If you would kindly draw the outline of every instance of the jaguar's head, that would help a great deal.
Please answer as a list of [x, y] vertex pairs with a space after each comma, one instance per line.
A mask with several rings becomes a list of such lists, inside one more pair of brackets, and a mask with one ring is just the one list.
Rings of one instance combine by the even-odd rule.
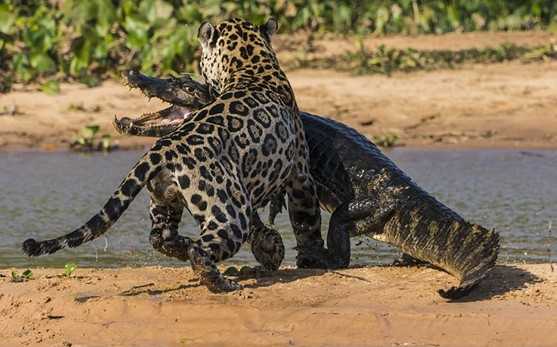
[[241, 19], [233, 18], [222, 22], [214, 26], [207, 21], [200, 25], [198, 36], [202, 49], [200, 64], [200, 70], [206, 84], [215, 90], [218, 95], [226, 86], [243, 78], [262, 74], [266, 70], [279, 70], [278, 63], [274, 52], [271, 46], [271, 36], [277, 31], [278, 25], [275, 19], [269, 19], [265, 24], [258, 26]]
[[215, 26], [205, 21], [199, 28], [198, 36], [202, 49], [200, 69], [206, 84], [199, 83], [187, 76], [176, 78], [159, 79], [146, 76], [134, 70], [128, 72], [126, 77], [128, 85], [133, 88], [139, 88], [147, 97], [156, 97], [172, 105], [158, 112], [144, 114], [134, 119], [127, 117], [115, 118], [114, 123], [115, 128], [122, 134], [161, 137], [173, 131], [194, 111], [213, 100], [216, 95], [228, 84], [244, 80], [250, 81], [250, 77], [261, 76], [271, 73], [279, 74], [279, 69], [275, 54], [271, 46], [271, 36], [277, 31], [277, 23], [273, 18], [260, 26], [256, 26], [245, 20], [234, 18], [222, 22]]

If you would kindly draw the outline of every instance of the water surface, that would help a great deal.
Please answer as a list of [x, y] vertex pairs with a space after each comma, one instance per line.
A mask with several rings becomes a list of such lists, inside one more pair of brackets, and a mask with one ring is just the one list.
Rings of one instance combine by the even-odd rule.
[[[71, 153], [0, 153], [0, 267], [15, 266], [60, 266], [72, 260], [82, 266], [161, 265], [182, 265], [178, 262], [154, 251], [148, 241], [150, 223], [147, 211], [148, 195], [142, 192], [121, 219], [102, 238], [70, 250], [63, 250], [53, 255], [29, 259], [20, 252], [21, 241], [29, 237], [40, 239], [51, 238], [68, 232], [79, 226], [100, 208], [141, 154], [136, 151], [124, 151], [107, 154], [82, 155]], [[386, 153], [421, 186], [444, 203], [469, 220], [499, 231], [503, 240], [500, 261], [547, 262], [552, 254], [557, 257], [557, 235], [551, 233], [551, 225], [557, 225], [557, 151], [488, 150], [429, 150], [400, 148]], [[365, 237], [353, 239], [353, 264], [376, 264], [389, 263], [400, 254], [397, 250]], [[293, 238], [286, 213], [276, 222], [287, 247], [286, 264], [293, 264], [295, 254]], [[199, 233], [192, 218], [185, 213], [180, 232], [193, 237]], [[240, 253], [226, 263], [255, 264], [249, 249], [242, 249]], [[324, 214], [323, 231], [327, 227], [329, 215]]]

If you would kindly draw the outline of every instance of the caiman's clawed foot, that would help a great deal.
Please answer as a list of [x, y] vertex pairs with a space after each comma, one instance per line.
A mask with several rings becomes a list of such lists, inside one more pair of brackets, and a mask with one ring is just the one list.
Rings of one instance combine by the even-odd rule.
[[313, 247], [311, 248], [298, 248], [298, 254], [296, 259], [298, 268], [313, 268], [326, 269], [331, 268], [329, 258], [329, 251], [322, 247]]

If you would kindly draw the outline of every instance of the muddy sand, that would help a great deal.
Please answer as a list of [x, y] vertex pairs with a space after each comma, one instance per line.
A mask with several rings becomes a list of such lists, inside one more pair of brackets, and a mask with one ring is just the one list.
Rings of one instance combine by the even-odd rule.
[[160, 268], [78, 269], [71, 279], [60, 276], [62, 269], [33, 269], [33, 280], [22, 283], [11, 283], [10, 270], [0, 270], [0, 346], [293, 346], [557, 346], [557, 274], [549, 263], [536, 265], [499, 265], [472, 295], [458, 302], [446, 302], [435, 293], [437, 289], [455, 283], [447, 274], [428, 268], [365, 267], [334, 271], [283, 269], [266, 277], [242, 279], [245, 289], [229, 294], [212, 294], [194, 279], [190, 268]]
[[[390, 77], [378, 75], [357, 76], [326, 70], [288, 70], [288, 76], [295, 90], [297, 101], [302, 110], [318, 113], [346, 123], [370, 137], [398, 136], [397, 145], [456, 147], [557, 148], [557, 61], [526, 64], [516, 62], [482, 65], [464, 65], [453, 70], [407, 73], [396, 73]], [[131, 91], [120, 81], [107, 81], [99, 87], [91, 88], [76, 84], [63, 84], [59, 95], [52, 96], [36, 91], [37, 86], [16, 86], [15, 91], [0, 96], [0, 150], [25, 149], [57, 150], [67, 148], [80, 129], [89, 124], [101, 125], [101, 133], [109, 134], [124, 148], [150, 145], [154, 140], [119, 136], [110, 124], [115, 116], [132, 116], [160, 109], [166, 105], [154, 99], [150, 103], [139, 91]], [[422, 49], [455, 49], [493, 47], [505, 42], [535, 46], [557, 41], [556, 35], [540, 32], [521, 33], [481, 33], [391, 37], [366, 39], [365, 44], [371, 49], [380, 44], [398, 48], [411, 47]], [[315, 41], [312, 55], [325, 57], [357, 49], [355, 40], [323, 38]], [[303, 37], [282, 36], [277, 39], [279, 59], [286, 63], [303, 49]]]

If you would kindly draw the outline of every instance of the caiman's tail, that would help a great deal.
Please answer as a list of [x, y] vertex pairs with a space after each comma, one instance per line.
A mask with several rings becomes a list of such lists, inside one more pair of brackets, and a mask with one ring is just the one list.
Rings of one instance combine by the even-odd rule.
[[499, 249], [499, 237], [498, 233], [486, 229], [479, 225], [468, 223], [453, 212], [431, 197], [431, 203], [425, 203], [417, 204], [412, 208], [397, 211], [391, 220], [386, 224], [383, 232], [377, 238], [397, 246], [404, 252], [416, 258], [430, 263], [444, 270], [458, 278], [461, 282], [458, 286], [438, 291], [443, 298], [452, 299], [457, 299], [466, 295], [478, 284], [495, 265]]
[[108, 230], [118, 219], [149, 180], [153, 178], [161, 169], [163, 158], [157, 153], [147, 153], [132, 169], [127, 176], [105, 204], [101, 211], [93, 216], [89, 221], [79, 228], [63, 236], [53, 239], [38, 242], [33, 239], [27, 239], [23, 244], [23, 252], [29, 256], [36, 256], [53, 253], [65, 247], [77, 247], [83, 243], [97, 238]]

